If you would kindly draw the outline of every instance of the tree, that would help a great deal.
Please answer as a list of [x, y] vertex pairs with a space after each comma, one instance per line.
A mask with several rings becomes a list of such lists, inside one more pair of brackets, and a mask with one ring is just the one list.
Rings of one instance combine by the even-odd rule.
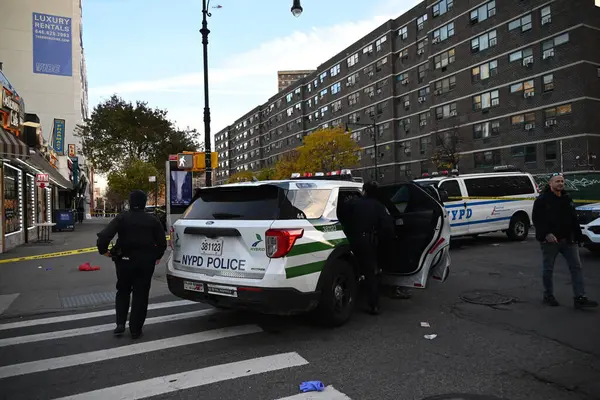
[[459, 127], [455, 127], [450, 130], [436, 133], [436, 142], [432, 157], [432, 161], [437, 169], [458, 169], [460, 158], [460, 146], [462, 142], [459, 133]]
[[149, 197], [155, 191], [156, 183], [149, 182], [149, 177], [158, 175], [157, 169], [151, 164], [138, 159], [127, 160], [122, 169], [110, 172], [108, 176], [108, 185], [107, 198], [109, 191], [122, 199], [127, 199], [131, 191], [136, 190], [142, 190], [147, 193]]
[[244, 182], [252, 181], [253, 177], [254, 179], [254, 175], [252, 172], [248, 171], [240, 171], [230, 176], [228, 180], [227, 179], [227, 183]]
[[289, 152], [284, 154], [283, 154], [282, 158], [276, 163], [275, 168], [274, 179], [289, 179], [292, 173], [296, 172], [300, 172], [298, 169], [298, 161], [300, 154], [298, 150], [293, 150]]
[[109, 99], [95, 106], [89, 119], [85, 120], [83, 124], [76, 127], [76, 136], [80, 137], [82, 141], [83, 153], [92, 163], [98, 172], [105, 173], [121, 169], [129, 159], [135, 159], [152, 164], [157, 170], [162, 171], [169, 154], [174, 154], [185, 150], [195, 151], [203, 146], [197, 140], [198, 133], [194, 130], [188, 128], [184, 130], [177, 129], [167, 118], [167, 111], [149, 107], [147, 103], [139, 101], [133, 104], [114, 95]]
[[256, 179], [260, 181], [269, 181], [267, 180], [275, 179], [275, 168], [265, 168], [257, 173], [256, 175]]
[[359, 157], [357, 153], [360, 151], [360, 147], [356, 141], [352, 138], [350, 133], [345, 132], [342, 127], [327, 128], [320, 129], [305, 137], [303, 145], [298, 149], [299, 155], [296, 165], [300, 171], [316, 172], [319, 171], [325, 172], [343, 169], [349, 169], [358, 166], [359, 162]]

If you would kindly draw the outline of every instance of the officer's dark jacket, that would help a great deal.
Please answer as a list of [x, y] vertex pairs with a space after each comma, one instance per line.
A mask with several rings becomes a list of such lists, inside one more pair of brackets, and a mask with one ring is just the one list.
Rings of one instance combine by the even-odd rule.
[[558, 197], [547, 186], [534, 202], [532, 217], [532, 221], [535, 227], [536, 235], [536, 239], [541, 242], [546, 241], [545, 237], [549, 234], [554, 234], [559, 239], [567, 239], [579, 242], [582, 238], [582, 232], [578, 222], [574, 204], [570, 196], [564, 190]]
[[344, 231], [348, 237], [360, 237], [363, 233], [370, 234], [377, 234], [378, 237], [392, 237], [395, 233], [393, 219], [381, 202], [375, 198], [367, 197], [358, 197], [351, 200], [341, 207], [339, 218], [344, 228]]
[[133, 261], [153, 261], [161, 259], [167, 247], [165, 234], [163, 227], [158, 218], [154, 215], [146, 212], [142, 209], [134, 209], [121, 213], [111, 221], [107, 227], [97, 234], [97, 247], [100, 254], [105, 254], [108, 250], [109, 243], [117, 233], [118, 237], [115, 247], [111, 251], [114, 260], [119, 257], [127, 257]]

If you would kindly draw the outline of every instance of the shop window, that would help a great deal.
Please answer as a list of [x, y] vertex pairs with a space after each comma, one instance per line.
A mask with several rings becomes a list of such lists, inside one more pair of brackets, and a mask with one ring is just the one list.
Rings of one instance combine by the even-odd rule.
[[22, 221], [23, 217], [22, 212], [22, 172], [19, 170], [5, 163], [4, 168], [4, 208], [5, 228], [4, 233], [9, 234], [21, 231], [22, 227]]

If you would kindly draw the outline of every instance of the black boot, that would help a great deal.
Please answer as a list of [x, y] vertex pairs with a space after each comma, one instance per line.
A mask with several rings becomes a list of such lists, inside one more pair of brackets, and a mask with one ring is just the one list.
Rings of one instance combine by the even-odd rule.
[[140, 338], [144, 335], [143, 334], [142, 330], [138, 331], [131, 331], [130, 329], [131, 337], [131, 338], [135, 340], [136, 339]]
[[574, 307], [577, 309], [589, 308], [593, 308], [598, 307], [598, 302], [591, 300], [584, 296], [579, 296], [575, 298], [574, 299]]
[[550, 296], [544, 296], [543, 303], [550, 306], [555, 307], [560, 305], [560, 304], [553, 295], [548, 295]]
[[123, 334], [125, 331], [125, 326], [123, 325], [116, 325], [118, 326], [114, 329], [113, 333], [115, 336], [119, 336]]

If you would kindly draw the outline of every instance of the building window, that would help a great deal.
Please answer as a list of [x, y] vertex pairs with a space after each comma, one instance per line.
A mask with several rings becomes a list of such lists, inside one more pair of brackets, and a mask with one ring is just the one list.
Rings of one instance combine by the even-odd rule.
[[452, 76], [435, 82], [435, 94], [438, 95], [443, 94], [441, 93], [446, 93], [454, 89], [456, 85], [456, 76]]
[[553, 161], [557, 160], [557, 142], [548, 142], [544, 144], [545, 150], [545, 160], [548, 161]]
[[472, 82], [476, 82], [490, 78], [492, 76], [496, 76], [498, 72], [497, 68], [498, 66], [498, 60], [494, 60], [489, 62], [473, 68], [472, 71]]
[[425, 50], [425, 47], [428, 41], [428, 39], [427, 37], [417, 43], [417, 54], [419, 55], [424, 54]]
[[374, 75], [373, 65], [371, 65], [363, 69], [363, 72], [370, 77], [373, 77]]
[[363, 48], [363, 54], [369, 54], [369, 55], [373, 53], [373, 45], [370, 45]]
[[324, 72], [320, 74], [319, 78], [321, 83], [323, 83], [327, 76], [327, 72]]
[[534, 79], [519, 83], [512, 85], [511, 84], [510, 91], [511, 93], [515, 93], [523, 91], [527, 98], [528, 97], [527, 95], [529, 92], [532, 96], [535, 92], [534, 87]]
[[4, 218], [5, 224], [4, 231], [5, 235], [21, 231], [23, 219], [23, 211], [22, 206], [23, 194], [22, 171], [7, 164], [4, 164]]
[[516, 157], [524, 157], [525, 163], [529, 163], [536, 162], [537, 157], [537, 151], [535, 145], [528, 145], [524, 146], [515, 146], [511, 148], [511, 156]]
[[484, 110], [489, 108], [494, 107], [499, 105], [499, 94], [498, 89], [494, 91], [490, 92], [479, 95], [473, 96], [473, 110]]
[[338, 64], [336, 65], [330, 69], [330, 76], [332, 77], [338, 75], [340, 72], [340, 64]]
[[551, 23], [551, 8], [550, 6], [546, 6], [541, 9], [541, 26]]
[[441, 119], [445, 119], [456, 116], [456, 103], [453, 103], [442, 106], [436, 108], [436, 119], [440, 120]]
[[376, 41], [375, 46], [376, 44], [376, 49], [378, 52], [382, 50], [382, 44], [386, 42], [387, 38], [388, 37], [384, 36], [382, 37]]
[[429, 63], [426, 63], [419, 66], [418, 67], [418, 82], [421, 83], [424, 81], [427, 74], [427, 71]]
[[449, 50], [444, 52], [434, 57], [435, 69], [445, 68], [448, 65], [455, 62], [455, 49], [451, 49]]
[[422, 113], [420, 114], [419, 115], [419, 125], [422, 127], [426, 126], [428, 117], [428, 113]]
[[486, 151], [482, 152], [474, 153], [474, 164], [476, 168], [480, 168], [491, 167], [501, 164], [501, 154], [500, 150], [494, 150], [492, 151]]
[[399, 122], [400, 129], [404, 130], [405, 132], [409, 132], [410, 130], [411, 118], [409, 117], [407, 118], [401, 119]]
[[453, 0], [443, 0], [433, 5], [432, 9], [432, 13], [433, 17], [439, 16], [444, 14], [449, 11], [452, 10], [453, 6]]
[[471, 40], [471, 44], [472, 52], [477, 52], [482, 51], [497, 44], [497, 36], [496, 29], [480, 36], [476, 38]]
[[358, 103], [360, 98], [360, 94], [359, 93], [355, 93], [349, 96], [348, 97], [348, 105], [350, 106], [354, 105]]
[[571, 104], [566, 104], [560, 106], [547, 109], [544, 111], [546, 120], [551, 119], [557, 116], [560, 116], [569, 114], [572, 112], [572, 108]]
[[517, 61], [521, 59], [526, 60], [533, 62], [533, 52], [532, 48], [527, 48], [529, 49], [520, 50], [510, 54], [509, 57], [509, 62], [512, 62]]
[[432, 35], [433, 37], [433, 43], [436, 43], [444, 41], [453, 36], [455, 32], [454, 29], [454, 23], [452, 22], [436, 30], [434, 30]]
[[290, 93], [286, 95], [286, 100], [288, 103], [292, 101], [293, 97], [293, 95], [294, 94]]
[[332, 104], [332, 111], [335, 112], [336, 112], [342, 109], [341, 104], [341, 100], [338, 100], [333, 103]]
[[351, 67], [358, 63], [358, 54], [356, 53], [347, 59], [347, 63], [348, 67]]
[[408, 37], [407, 26], [403, 27], [398, 30], [398, 35], [403, 39], [401, 40], [406, 40]]
[[500, 131], [500, 122], [498, 121], [489, 122], [481, 123], [473, 125], [473, 139], [486, 139], [490, 137], [499, 135]]
[[428, 17], [427, 14], [425, 14], [420, 17], [418, 17], [416, 22], [417, 26], [417, 30], [419, 31], [423, 29], [424, 29], [424, 24], [427, 20]]
[[357, 82], [359, 79], [359, 75], [360, 74], [356, 73], [347, 78], [347, 81], [346, 86], [354, 86]]
[[419, 88], [418, 94], [420, 98], [425, 98], [428, 94], [429, 96], [430, 90], [429, 86], [428, 85], [427, 87], [420, 89]]
[[321, 117], [325, 116], [328, 112], [328, 106], [325, 106], [320, 109], [320, 111]]
[[513, 21], [509, 22], [508, 29], [510, 31], [514, 30], [520, 27], [522, 32], [526, 31], [531, 30], [532, 26], [532, 18], [531, 14], [529, 14], [524, 16]]
[[370, 96], [368, 97], [373, 97], [374, 95], [374, 87], [372, 86], [368, 86], [370, 87], [366, 87], [364, 90], [365, 95]]
[[376, 71], [378, 72], [382, 70], [383, 65], [387, 63], [387, 56], [377, 62], [376, 65]]
[[288, 108], [287, 111], [287, 115], [288, 117], [293, 115], [293, 108]]
[[432, 141], [431, 136], [428, 136], [420, 138], [420, 154], [424, 155], [426, 152], [428, 147], [431, 145]]
[[551, 74], [543, 76], [543, 88], [544, 92], [548, 92], [553, 90], [554, 89], [554, 85], [553, 74]]
[[511, 123], [513, 126], [516, 125], [523, 125], [524, 123], [526, 130], [534, 129], [535, 125], [535, 113], [531, 112], [533, 113], [529, 113], [517, 115], [511, 117]]
[[[399, 59], [403, 60], [408, 58], [408, 49], [404, 49], [399, 52], [398, 57]], [[403, 62], [402, 60], [401, 62]]]
[[542, 59], [546, 59], [554, 56], [554, 47], [569, 42], [569, 35], [570, 34], [566, 33], [546, 41], [542, 43]]
[[331, 86], [331, 92], [332, 94], [336, 94], [340, 92], [341, 88], [341, 83], [339, 82]]
[[473, 24], [484, 21], [490, 17], [496, 14], [495, 1], [492, 1], [487, 3], [472, 11], [471, 12], [470, 19]]

